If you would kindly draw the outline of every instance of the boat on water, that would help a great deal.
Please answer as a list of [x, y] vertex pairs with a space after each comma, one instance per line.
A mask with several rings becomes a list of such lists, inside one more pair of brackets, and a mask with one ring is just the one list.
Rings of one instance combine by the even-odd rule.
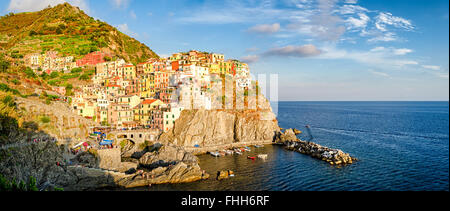
[[230, 150], [225, 150], [226, 155], [231, 155], [235, 152], [234, 151]]
[[215, 157], [220, 157], [220, 153], [216, 151], [217, 152], [210, 152], [208, 153]]
[[222, 151], [220, 151], [219, 154], [221, 156], [225, 156], [226, 154], [226, 152]]
[[247, 158], [253, 160], [255, 160], [257, 158], [255, 157], [248, 156]]
[[235, 175], [233, 171], [229, 170], [228, 173], [229, 173], [229, 177], [234, 177]]
[[242, 151], [238, 149], [235, 149], [234, 152], [235, 153], [239, 155], [242, 155]]
[[266, 154], [259, 154], [257, 157], [261, 159], [267, 159], [268, 155]]
[[263, 148], [265, 146], [261, 145], [254, 145], [255, 148]]
[[244, 149], [243, 147], [244, 151], [250, 152], [252, 150], [248, 147], [244, 147]]

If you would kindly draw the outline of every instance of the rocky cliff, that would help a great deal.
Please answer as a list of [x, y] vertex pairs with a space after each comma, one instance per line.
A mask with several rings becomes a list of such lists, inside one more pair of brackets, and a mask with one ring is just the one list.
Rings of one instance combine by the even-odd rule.
[[279, 131], [278, 123], [274, 115], [270, 110], [264, 111], [229, 111], [207, 110], [184, 110], [180, 117], [175, 123], [173, 129], [163, 134], [160, 138], [160, 143], [172, 143], [179, 146], [184, 146], [188, 151], [192, 151], [196, 153], [203, 153], [207, 151], [234, 146], [261, 143], [271, 143], [276, 132]]

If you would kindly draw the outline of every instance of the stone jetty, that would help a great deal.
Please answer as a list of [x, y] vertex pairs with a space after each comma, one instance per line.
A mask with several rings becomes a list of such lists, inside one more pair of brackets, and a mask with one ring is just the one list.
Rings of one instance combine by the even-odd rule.
[[342, 165], [351, 164], [358, 160], [352, 157], [347, 153], [345, 153], [341, 150], [328, 148], [312, 142], [303, 141], [297, 138], [295, 133], [293, 129], [287, 129], [284, 133], [282, 132], [277, 133], [275, 137], [275, 141], [277, 144], [281, 144], [285, 146], [289, 150], [296, 151], [327, 162], [332, 165]]

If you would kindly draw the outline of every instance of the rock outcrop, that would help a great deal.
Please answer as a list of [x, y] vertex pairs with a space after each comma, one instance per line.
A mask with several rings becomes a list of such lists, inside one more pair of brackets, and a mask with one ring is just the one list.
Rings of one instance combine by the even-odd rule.
[[288, 129], [283, 132], [278, 132], [275, 138], [276, 143], [285, 145], [287, 149], [299, 152], [303, 154], [310, 155], [310, 156], [327, 162], [332, 165], [351, 164], [355, 161], [357, 161], [357, 159], [350, 156], [349, 154], [337, 149], [333, 149], [316, 144], [317, 143], [303, 141], [297, 138], [293, 129]]
[[72, 112], [68, 105], [60, 102], [54, 102], [50, 105], [44, 104], [38, 99], [34, 99], [34, 97], [30, 97], [28, 98], [17, 98], [16, 101], [18, 109], [25, 110], [23, 119], [34, 120], [39, 123], [39, 117], [46, 116], [50, 118], [50, 122], [41, 126], [46, 133], [58, 138], [58, 141], [65, 144], [79, 144], [79, 138], [83, 138], [89, 136], [89, 128], [95, 126], [99, 126], [98, 124], [91, 120], [82, 117]]
[[179, 161], [190, 165], [194, 164], [198, 164], [198, 158], [191, 153], [185, 151], [183, 147], [172, 145], [164, 145], [159, 150], [152, 152], [148, 152], [142, 156], [139, 160], [139, 164], [147, 168], [152, 169], [163, 166], [176, 165]]
[[242, 145], [265, 143], [272, 143], [274, 135], [279, 130], [278, 123], [274, 115], [270, 110], [264, 111], [229, 111], [207, 110], [184, 110], [179, 119], [175, 122], [175, 126], [169, 131], [160, 137], [160, 142], [165, 143], [171, 143], [179, 146], [183, 146], [189, 151], [196, 153], [202, 153], [220, 148], [230, 147]]

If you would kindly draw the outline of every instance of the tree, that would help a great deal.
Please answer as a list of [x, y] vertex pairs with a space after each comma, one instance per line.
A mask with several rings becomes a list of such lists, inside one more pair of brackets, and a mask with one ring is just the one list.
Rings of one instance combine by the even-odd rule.
[[0, 72], [7, 72], [8, 68], [9, 68], [10, 64], [9, 62], [4, 60], [1, 58], [0, 59]]
[[29, 36], [34, 36], [39, 34], [35, 31], [33, 30], [31, 30], [29, 34]]

